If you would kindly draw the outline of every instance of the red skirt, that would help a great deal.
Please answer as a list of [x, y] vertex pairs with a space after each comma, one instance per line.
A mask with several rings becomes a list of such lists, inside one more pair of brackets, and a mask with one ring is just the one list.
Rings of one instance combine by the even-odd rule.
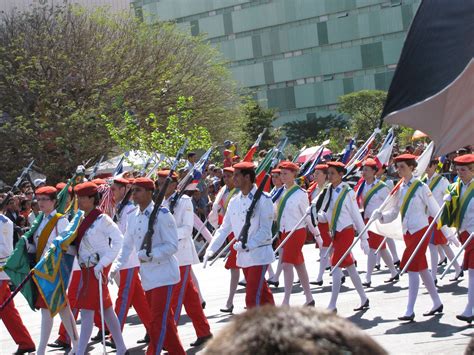
[[[384, 239], [384, 237], [371, 231], [368, 231], [368, 237], [369, 235], [368, 241], [369, 247], [372, 249], [377, 250], [382, 243]], [[386, 249], [386, 243], [383, 243], [381, 250]], [[367, 223], [369, 219], [365, 219], [365, 223]]]
[[[408, 232], [403, 236], [406, 247], [406, 249], [404, 250], [400, 265], [400, 269], [403, 269], [405, 265], [411, 256], [427, 229], [427, 227], [425, 227], [413, 234], [411, 234]], [[429, 238], [426, 238], [410, 264], [407, 271], [411, 271], [416, 272], [424, 270], [428, 268], [426, 253], [429, 243]]]
[[[336, 232], [333, 241], [333, 252], [331, 258], [331, 266], [335, 266], [340, 259], [349, 247], [351, 246], [354, 239], [354, 235], [355, 233], [353, 227], [348, 227], [339, 232]], [[339, 266], [342, 268], [351, 266], [355, 260], [350, 252]]]
[[[291, 237], [285, 243], [283, 247], [283, 253], [282, 262], [297, 265], [304, 264], [304, 259], [302, 251], [302, 247], [304, 246], [306, 238], [306, 228], [302, 228], [295, 231]], [[291, 232], [282, 232], [280, 237], [281, 241], [285, 240], [286, 236]]]
[[[226, 261], [225, 266], [226, 269], [239, 269], [239, 268], [236, 263], [237, 257], [237, 252], [233, 247], [233, 246], [235, 242], [233, 242], [231, 246], [230, 244], [230, 251], [229, 256]], [[229, 242], [234, 238], [234, 234], [232, 233], [227, 237], [227, 241]]]
[[[441, 230], [438, 230], [436, 225], [431, 229], [430, 243], [436, 245], [443, 245], [447, 244], [447, 240], [443, 233], [442, 234]], [[433, 220], [432, 216], [428, 218], [430, 225]]]
[[[474, 238], [473, 238], [466, 247], [464, 251], [463, 268], [464, 270], [473, 269], [474, 269]], [[470, 234], [466, 231], [464, 231], [459, 237], [460, 243], [464, 244], [468, 238]]]
[[[323, 241], [323, 247], [329, 247], [332, 241], [332, 239], [329, 233], [329, 224], [327, 223], [319, 223], [318, 226], [318, 228], [320, 232], [321, 237]], [[316, 242], [316, 246], [317, 248], [317, 244]]]
[[[99, 284], [97, 279], [94, 274], [94, 266], [89, 268], [81, 268], [82, 284], [78, 294], [78, 298], [76, 303], [75, 308], [80, 309], [96, 310], [100, 309], [99, 296]], [[110, 296], [107, 285], [108, 275], [110, 269], [110, 265], [103, 269], [103, 277], [102, 284], [103, 298], [104, 310], [112, 306], [112, 302]]]

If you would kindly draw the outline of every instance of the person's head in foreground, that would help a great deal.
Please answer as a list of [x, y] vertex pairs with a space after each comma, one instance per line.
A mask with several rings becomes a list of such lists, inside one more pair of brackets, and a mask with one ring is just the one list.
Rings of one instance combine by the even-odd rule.
[[230, 355], [237, 354], [338, 354], [369, 355], [388, 354], [385, 350], [370, 337], [355, 325], [331, 312], [316, 309], [309, 307], [283, 307], [265, 306], [251, 309], [244, 313], [234, 316], [229, 324], [224, 327], [205, 348], [205, 355], [224, 354]]

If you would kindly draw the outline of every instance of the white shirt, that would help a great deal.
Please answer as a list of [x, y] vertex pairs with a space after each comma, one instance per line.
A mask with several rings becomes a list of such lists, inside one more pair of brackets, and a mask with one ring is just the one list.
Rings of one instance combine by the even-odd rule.
[[360, 234], [365, 225], [359, 210], [356, 199], [356, 196], [354, 192], [347, 183], [342, 182], [337, 187], [332, 189], [332, 194], [328, 209], [325, 213], [323, 208], [325, 208], [330, 195], [331, 195], [329, 190], [326, 194], [321, 209], [318, 214], [318, 221], [331, 224], [332, 215], [335, 204], [339, 195], [343, 190], [343, 187], [348, 187], [349, 190], [343, 202], [340, 214], [336, 226], [336, 231], [339, 232], [352, 225]]
[[[443, 198], [449, 185], [449, 181], [444, 177], [441, 177], [441, 179], [438, 183], [433, 190], [431, 190], [434, 197], [439, 206], [440, 206], [444, 203]], [[430, 184], [436, 176], [440, 176], [438, 175], [440, 174], [434, 173], [432, 177], [427, 179], [426, 183], [429, 187]]]
[[[79, 264], [85, 264], [85, 266], [93, 266], [93, 264], [99, 264], [105, 267], [111, 264], [117, 256], [122, 246], [123, 240], [123, 236], [118, 227], [109, 216], [105, 214], [101, 214], [97, 218], [85, 232], [79, 247], [78, 256], [78, 260]], [[97, 260], [97, 255], [99, 256], [99, 260]]]
[[[176, 223], [178, 236], [178, 250], [175, 255], [180, 266], [185, 266], [193, 264], [199, 264], [200, 262], [192, 238], [192, 236], [194, 221], [193, 205], [190, 197], [186, 195], [182, 195], [178, 201], [174, 208], [173, 215]], [[163, 202], [163, 206], [167, 208], [174, 195], [174, 193], [170, 198]]]
[[[133, 203], [129, 201], [123, 208], [119, 217], [117, 221], [117, 225], [124, 236], [125, 236], [129, 216], [135, 212], [137, 208]], [[136, 251], [133, 251], [130, 255], [128, 259], [121, 264], [120, 268], [118, 268], [117, 263], [117, 258], [114, 263], [113, 269], [120, 270], [124, 270], [137, 267], [141, 264], [140, 263]]]
[[[63, 231], [65, 230], [69, 223], [66, 217], [62, 215], [57, 221], [56, 226], [52, 230], [46, 243], [42, 253], [41, 257], [45, 255], [54, 239]], [[49, 221], [56, 215], [57, 211], [53, 210], [48, 216], [44, 215], [40, 224], [33, 237], [36, 249], [38, 245], [39, 238], [43, 230]]]
[[[372, 215], [375, 209], [379, 208], [388, 196], [390, 192], [389, 188], [386, 185], [380, 189], [374, 194], [372, 196], [368, 202], [364, 210], [364, 219], [369, 219]], [[362, 193], [363, 198], [362, 203], [363, 205], [366, 196], [369, 191], [380, 181], [374, 180], [373, 184], [368, 184], [366, 180]]]
[[[178, 249], [178, 236], [176, 224], [173, 217], [166, 208], [160, 208], [154, 223], [154, 231], [151, 252], [154, 258], [149, 262], [140, 262], [140, 274], [143, 288], [146, 291], [162, 286], [173, 285], [179, 282], [180, 276], [178, 261], [174, 255]], [[123, 246], [117, 261], [119, 268], [123, 260], [128, 260], [130, 254], [136, 250], [141, 250], [143, 242], [148, 226], [149, 217], [154, 207], [154, 203], [152, 201], [143, 212], [138, 208], [129, 217]]]
[[[309, 206], [309, 202], [307, 194], [303, 189], [299, 188], [287, 199], [281, 216], [279, 228], [279, 232], [288, 232], [292, 230], [298, 223], [305, 214], [307, 209]], [[306, 220], [300, 225], [299, 229], [306, 227], [307, 222]], [[285, 185], [285, 189], [282, 195], [283, 199], [288, 190]], [[277, 207], [277, 212], [278, 214], [278, 205]], [[279, 216], [277, 214], [276, 219]], [[308, 223], [309, 226], [312, 223]]]
[[224, 185], [219, 191], [212, 206], [212, 208], [208, 216], [208, 220], [211, 225], [216, 229], [219, 225], [219, 216], [224, 216], [225, 212], [225, 203], [228, 197], [231, 190], [228, 186]]
[[[470, 200], [469, 205], [468, 205], [459, 229], [459, 233], [466, 231], [470, 234], [474, 232], [474, 198]], [[465, 192], [466, 192], [468, 187], [472, 184], [474, 184], [474, 179], [470, 179], [472, 180], [466, 186], [461, 180], [461, 198], [463, 197]]]
[[[274, 259], [273, 249], [271, 243], [272, 235], [271, 230], [273, 219], [273, 205], [270, 196], [264, 192], [258, 201], [251, 219], [251, 223], [248, 235], [248, 239], [246, 247], [250, 250], [237, 253], [237, 265], [240, 267], [246, 267], [270, 264]], [[245, 223], [246, 214], [257, 189], [255, 184], [248, 195], [243, 195], [241, 191], [231, 198], [222, 224], [216, 232], [214, 237], [211, 242], [208, 249], [216, 253], [231, 231], [237, 239]]]
[[[0, 265], [4, 265], [8, 257], [12, 254], [13, 250], [13, 234], [14, 226], [12, 221], [8, 218], [2, 214], [0, 214]], [[1, 271], [0, 274], [0, 280], [9, 280], [9, 278], [5, 272]]]

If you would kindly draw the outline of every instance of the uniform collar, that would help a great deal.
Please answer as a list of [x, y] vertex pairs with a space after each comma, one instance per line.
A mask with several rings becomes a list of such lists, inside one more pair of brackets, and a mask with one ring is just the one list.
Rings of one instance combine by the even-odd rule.
[[459, 180], [461, 181], [461, 185], [464, 187], [470, 186], [470, 184], [472, 184], [474, 182], [474, 178], [473, 178], [468, 182], [470, 183], [465, 184], [464, 183], [460, 178]]
[[435, 172], [431, 177], [432, 178], [427, 178], [427, 182], [431, 182], [434, 178], [438, 176], [439, 174]]
[[416, 178], [413, 176], [412, 177], [409, 181], [405, 181], [404, 180], [403, 185], [408, 187], [413, 183]]
[[255, 184], [254, 184], [251, 190], [248, 194], [249, 195], [244, 195], [241, 191], [241, 198], [250, 198], [248, 199], [253, 200], [253, 198], [255, 195], [257, 189]]
[[149, 217], [154, 207], [154, 203], [152, 200], [149, 205], [142, 211], [138, 208], [138, 215], [146, 215], [144, 216]]
[[54, 209], [49, 215], [45, 216], [48, 221], [56, 215], [57, 213], [56, 209]]

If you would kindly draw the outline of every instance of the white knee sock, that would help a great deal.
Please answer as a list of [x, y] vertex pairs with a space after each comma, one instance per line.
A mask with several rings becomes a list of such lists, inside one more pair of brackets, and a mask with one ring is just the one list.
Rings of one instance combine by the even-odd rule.
[[430, 273], [427, 268], [424, 270], [420, 271], [420, 275], [423, 282], [425, 286], [429, 293], [433, 303], [433, 308], [431, 309], [435, 309], [439, 307], [442, 303], [440, 299], [435, 285]]
[[341, 284], [342, 272], [341, 268], [337, 267], [337, 268], [333, 269], [332, 276], [332, 282], [331, 295], [330, 302], [328, 306], [328, 310], [333, 310], [336, 308], [337, 300], [340, 290]]
[[468, 300], [466, 307], [463, 313], [462, 314], [466, 316], [471, 316], [473, 315], [474, 301], [474, 269], [468, 269], [468, 292], [467, 296]]
[[320, 262], [318, 275], [316, 281], [322, 281], [323, 276], [324, 272], [328, 265], [329, 259], [329, 255], [327, 255], [328, 249], [330, 249], [326, 247], [322, 247], [320, 251]]
[[50, 314], [49, 310], [41, 308], [41, 326], [40, 341], [37, 350], [37, 354], [40, 355], [44, 355], [51, 332], [53, 324], [53, 319]]
[[387, 238], [386, 242], [392, 256], [393, 261], [395, 262], [400, 261], [400, 260], [397, 253], [396, 245], [394, 240], [390, 238]]
[[71, 353], [75, 353], [77, 349], [78, 342], [79, 338], [75, 321], [70, 308], [69, 304], [59, 312], [60, 317], [63, 324], [67, 332], [69, 337], [71, 340]]
[[284, 298], [282, 304], [285, 305], [289, 305], [289, 302], [292, 290], [294, 278], [293, 265], [288, 263], [282, 263], [284, 278]]
[[[454, 257], [455, 256], [453, 251], [449, 245], [447, 244], [443, 245], [441, 245], [441, 248], [445, 253], [448, 259], [451, 261]], [[457, 260], [453, 263], [453, 265], [455, 269], [455, 273], [456, 277], [461, 271], [461, 268]]]
[[296, 271], [302, 287], [303, 288], [306, 299], [306, 303], [313, 301], [313, 297], [311, 292], [307, 270], [305, 264], [305, 263], [295, 266]]
[[414, 306], [416, 302], [417, 297], [419, 288], [419, 276], [418, 272], [414, 272], [408, 271], [409, 280], [408, 301], [407, 307], [406, 311], [405, 316], [409, 316], [414, 313]]
[[348, 273], [355, 288], [359, 295], [361, 300], [361, 304], [365, 303], [367, 299], [367, 297], [359, 275], [355, 266], [353, 265], [352, 265], [346, 268], [346, 269]]
[[446, 255], [443, 249], [442, 248], [438, 248], [439, 255], [442, 261], [443, 260], [446, 258]]
[[121, 330], [121, 326], [115, 313], [113, 307], [110, 307], [104, 310], [104, 320], [116, 345], [117, 354], [124, 354], [126, 351], [126, 346], [125, 346]]
[[93, 324], [94, 310], [89, 310], [83, 309], [80, 311], [81, 317], [81, 324], [80, 333], [77, 351], [77, 355], [82, 355], [86, 354], [88, 344], [92, 333]]
[[394, 265], [393, 260], [389, 252], [385, 249], [381, 249], [379, 252], [379, 254], [384, 261], [384, 262], [388, 267], [391, 273], [392, 278], [393, 277], [397, 275], [397, 271]]
[[430, 257], [431, 273], [433, 281], [434, 279], [435, 281], [437, 277], [438, 257], [438, 246], [430, 243], [429, 245]]
[[376, 264], [376, 261], [377, 257], [375, 253], [376, 250], [372, 249], [370, 249], [367, 258], [367, 270], [365, 278], [366, 282], [369, 283], [371, 282], [371, 276], [374, 268]]
[[376, 260], [375, 265], [380, 265], [380, 254], [377, 254], [376, 256]]

